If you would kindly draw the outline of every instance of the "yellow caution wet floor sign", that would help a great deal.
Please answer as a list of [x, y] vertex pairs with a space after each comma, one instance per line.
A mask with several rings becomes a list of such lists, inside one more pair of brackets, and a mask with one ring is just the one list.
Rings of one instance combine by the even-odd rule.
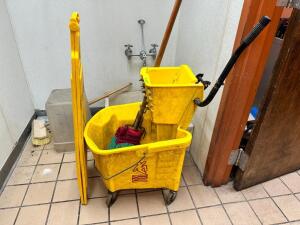
[[77, 175], [80, 197], [82, 204], [87, 204], [87, 150], [84, 141], [83, 133], [87, 119], [87, 115], [86, 108], [87, 100], [85, 96], [83, 80], [83, 74], [80, 53], [80, 38], [79, 15], [77, 12], [73, 12], [69, 23], [71, 43], [71, 78], [72, 100], [73, 119], [74, 133], [74, 138], [76, 158], [76, 163]]

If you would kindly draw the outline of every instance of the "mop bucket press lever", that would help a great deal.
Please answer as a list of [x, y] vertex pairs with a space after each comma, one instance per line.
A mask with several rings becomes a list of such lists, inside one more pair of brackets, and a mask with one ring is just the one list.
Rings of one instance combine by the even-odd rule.
[[[235, 50], [218, 79], [217, 81], [206, 98], [202, 101], [198, 98], [194, 99], [194, 102], [197, 106], [202, 107], [207, 106], [212, 100], [215, 96], [219, 89], [223, 84], [225, 80], [232, 68], [235, 64], [241, 54], [256, 38], [264, 29], [269, 23], [271, 20], [268, 16], [263, 16], [260, 20], [253, 28], [249, 34], [243, 39], [239, 47]], [[197, 76], [197, 79], [204, 84], [202, 78]], [[198, 79], [200, 78], [201, 80]]]

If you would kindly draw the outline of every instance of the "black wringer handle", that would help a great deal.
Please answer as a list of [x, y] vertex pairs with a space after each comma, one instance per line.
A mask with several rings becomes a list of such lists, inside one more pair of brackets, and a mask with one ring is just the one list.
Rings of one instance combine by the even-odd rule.
[[242, 40], [241, 44], [235, 51], [232, 55], [221, 74], [205, 100], [202, 101], [198, 98], [194, 99], [194, 102], [197, 106], [202, 107], [207, 106], [212, 100], [215, 96], [221, 86], [231, 70], [234, 65], [241, 54], [247, 47], [249, 45], [250, 45], [263, 30], [269, 23], [271, 20], [268, 16], [263, 16], [260, 20], [254, 27], [250, 33]]

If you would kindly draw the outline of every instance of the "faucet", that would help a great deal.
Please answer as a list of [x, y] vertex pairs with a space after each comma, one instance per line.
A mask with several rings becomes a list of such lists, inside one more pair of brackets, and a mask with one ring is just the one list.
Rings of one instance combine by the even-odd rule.
[[148, 51], [150, 52], [148, 54], [145, 47], [144, 34], [144, 28], [145, 20], [141, 19], [137, 21], [140, 25], [141, 29], [141, 39], [142, 48], [139, 54], [133, 54], [133, 53], [132, 49], [133, 45], [129, 44], [124, 45], [126, 49], [125, 50], [125, 55], [127, 56], [128, 60], [130, 60], [132, 56], [138, 56], [143, 62], [143, 66], [146, 66], [147, 64], [147, 56], [152, 56], [154, 60], [155, 59], [157, 54], [157, 49], [155, 49], [159, 46], [156, 44], [151, 44], [152, 48]]
[[132, 49], [130, 49], [134, 46], [130, 44], [125, 44], [127, 45], [123, 45], [126, 47], [125, 54], [128, 58], [129, 60], [131, 58], [132, 54]]
[[156, 57], [157, 53], [157, 49], [155, 49], [159, 46], [156, 44], [151, 44], [152, 47], [149, 51], [149, 56], [152, 56], [154, 60]]

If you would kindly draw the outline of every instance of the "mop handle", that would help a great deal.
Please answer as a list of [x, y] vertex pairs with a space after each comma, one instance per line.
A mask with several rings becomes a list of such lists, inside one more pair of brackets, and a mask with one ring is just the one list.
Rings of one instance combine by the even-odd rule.
[[158, 56], [157, 54], [156, 60], [154, 65], [155, 67], [159, 67], [161, 63], [166, 47], [168, 43], [169, 37], [170, 39], [171, 32], [177, 16], [179, 10], [182, 2], [182, 0], [176, 0], [176, 1], [173, 8], [169, 21], [167, 25], [166, 30], [164, 34], [163, 41], [162, 39], [161, 45], [159, 49]]
[[269, 17], [265, 16], [263, 16], [260, 20], [253, 28], [249, 34], [243, 39], [240, 45], [235, 51], [232, 55], [218, 79], [208, 95], [205, 100], [202, 101], [198, 98], [194, 99], [194, 102], [197, 106], [202, 107], [207, 106], [212, 100], [215, 96], [221, 86], [223, 85], [224, 81], [240, 56], [242, 53], [256, 38], [264, 29], [269, 23], [271, 21]]

